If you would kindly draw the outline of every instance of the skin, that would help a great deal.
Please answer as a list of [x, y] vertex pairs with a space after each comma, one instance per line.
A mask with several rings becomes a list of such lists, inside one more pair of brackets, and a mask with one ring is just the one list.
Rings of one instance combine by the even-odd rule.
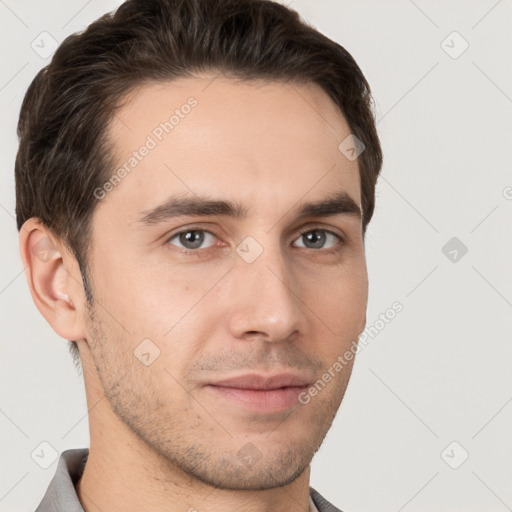
[[[231, 510], [272, 511], [308, 510], [310, 463], [331, 425], [346, 390], [352, 368], [353, 359], [306, 405], [298, 404], [282, 412], [262, 413], [248, 410], [211, 393], [205, 383], [248, 372], [275, 373], [293, 369], [315, 383], [350, 346], [365, 327], [368, 285], [361, 220], [352, 214], [296, 220], [295, 212], [299, 202], [321, 200], [334, 190], [344, 191], [361, 206], [358, 164], [345, 158], [337, 147], [351, 132], [339, 109], [318, 86], [255, 81], [244, 83], [225, 77], [202, 76], [143, 86], [131, 92], [108, 128], [119, 167], [168, 114], [194, 96], [199, 104], [99, 203], [94, 213], [89, 265], [94, 306], [88, 310], [78, 264], [63, 242], [34, 218], [27, 221], [20, 233], [20, 249], [34, 302], [56, 332], [65, 339], [77, 340], [80, 351], [89, 411], [90, 455], [77, 490], [85, 511]], [[162, 203], [171, 193], [198, 194], [238, 201], [248, 208], [248, 218], [182, 216], [150, 227], [137, 224], [140, 213]], [[189, 227], [210, 231], [199, 249], [188, 249], [175, 233]], [[235, 250], [246, 236], [252, 236], [264, 250], [250, 265]], [[147, 367], [133, 353], [147, 337], [160, 349], [160, 355]], [[330, 230], [344, 239], [327, 234], [323, 246], [315, 248], [299, 230], [306, 227]], [[53, 247], [52, 258], [41, 262], [32, 249], [44, 239]], [[244, 446], [254, 456], [250, 465], [237, 454]]]

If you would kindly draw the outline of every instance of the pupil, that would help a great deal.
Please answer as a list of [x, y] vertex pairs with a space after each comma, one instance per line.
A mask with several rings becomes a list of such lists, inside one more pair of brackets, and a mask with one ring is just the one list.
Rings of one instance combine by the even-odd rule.
[[[307, 233], [306, 236], [310, 242], [317, 246], [322, 245], [325, 234], [318, 231], [314, 231]], [[320, 235], [318, 234], [321, 233]]]
[[183, 234], [182, 235], [185, 241], [185, 242], [181, 241], [186, 245], [192, 245], [194, 248], [200, 246], [202, 242], [203, 235], [200, 231], [192, 230], [194, 231], [189, 231]]

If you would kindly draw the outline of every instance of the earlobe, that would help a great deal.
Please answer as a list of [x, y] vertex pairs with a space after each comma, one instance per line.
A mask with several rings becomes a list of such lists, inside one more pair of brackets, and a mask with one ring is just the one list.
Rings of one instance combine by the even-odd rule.
[[84, 332], [81, 324], [79, 312], [73, 299], [73, 286], [75, 278], [71, 274], [67, 267], [70, 267], [69, 255], [63, 256], [59, 242], [53, 234], [36, 218], [31, 218], [25, 222], [20, 232], [19, 246], [27, 280], [35, 305], [56, 332], [62, 337], [69, 340], [84, 339]]

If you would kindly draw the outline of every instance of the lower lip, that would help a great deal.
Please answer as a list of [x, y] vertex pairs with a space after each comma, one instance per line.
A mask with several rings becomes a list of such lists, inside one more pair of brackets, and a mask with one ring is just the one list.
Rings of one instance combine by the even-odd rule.
[[289, 408], [297, 403], [299, 395], [307, 389], [307, 386], [300, 387], [294, 386], [268, 390], [259, 390], [209, 385], [205, 386], [217, 395], [247, 409], [267, 413], [283, 411]]

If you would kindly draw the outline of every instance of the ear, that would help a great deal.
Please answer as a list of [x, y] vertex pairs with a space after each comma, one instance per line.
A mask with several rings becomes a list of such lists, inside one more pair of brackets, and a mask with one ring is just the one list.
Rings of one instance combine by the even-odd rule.
[[80, 313], [82, 309], [84, 293], [78, 265], [73, 255], [68, 251], [64, 249], [64, 244], [45, 227], [38, 218], [33, 217], [27, 220], [20, 231], [19, 240], [19, 250], [25, 269], [25, 273], [32, 297], [37, 308], [59, 336], [68, 340], [78, 341], [85, 338], [85, 332]]

